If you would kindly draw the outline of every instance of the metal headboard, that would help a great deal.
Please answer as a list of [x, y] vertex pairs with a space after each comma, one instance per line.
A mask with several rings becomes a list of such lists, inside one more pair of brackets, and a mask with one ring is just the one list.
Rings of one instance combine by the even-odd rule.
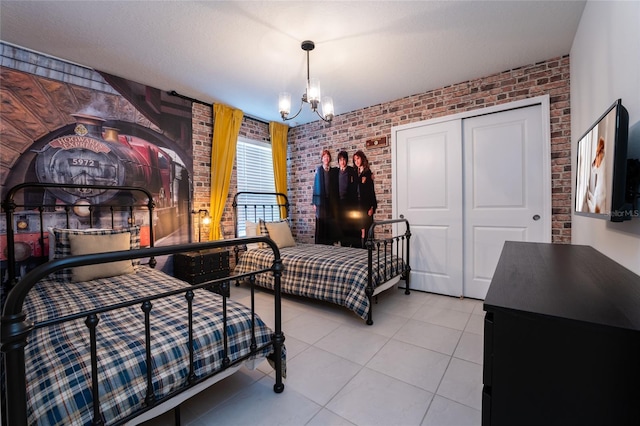
[[232, 205], [234, 213], [234, 236], [239, 238], [239, 224], [248, 221], [257, 222], [261, 219], [268, 221], [274, 221], [289, 218], [289, 212], [290, 206], [287, 195], [283, 193], [273, 192], [261, 192], [243, 191], [237, 193], [234, 197]]
[[[45, 223], [44, 214], [62, 210], [66, 218], [66, 227], [69, 228], [71, 219], [75, 216], [72, 205], [47, 204], [22, 201], [20, 204], [16, 200], [16, 195], [27, 189], [35, 190], [64, 189], [114, 191], [127, 191], [131, 193], [140, 193], [144, 195], [145, 201], [88, 206], [88, 227], [94, 227], [97, 214], [105, 214], [105, 210], [110, 217], [111, 228], [115, 225], [114, 219], [118, 211], [128, 213], [129, 225], [133, 224], [135, 212], [144, 209], [148, 210], [150, 229], [150, 247], [154, 246], [153, 218], [154, 214], [154, 203], [152, 194], [146, 188], [127, 186], [92, 185], [82, 185], [29, 182], [14, 186], [8, 190], [2, 204], [6, 217], [7, 264], [8, 286], [12, 287], [17, 281], [16, 266], [15, 239], [16, 226], [15, 215], [17, 210], [33, 213], [39, 223], [39, 236], [38, 241], [39, 249], [44, 252]], [[155, 260], [151, 259], [149, 264], [154, 264]]]

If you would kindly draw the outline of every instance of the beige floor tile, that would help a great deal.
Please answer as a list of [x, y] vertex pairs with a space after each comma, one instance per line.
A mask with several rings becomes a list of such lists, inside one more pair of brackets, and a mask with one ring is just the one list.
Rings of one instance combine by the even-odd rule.
[[306, 343], [313, 344], [340, 326], [340, 322], [330, 320], [322, 316], [315, 313], [310, 313], [303, 315], [301, 315], [283, 323], [283, 329], [286, 337], [288, 335], [292, 336]]
[[451, 361], [440, 385], [437, 391], [437, 394], [449, 399], [478, 410], [481, 410], [482, 394], [482, 366], [478, 364], [463, 360], [458, 359], [454, 357]]
[[483, 336], [472, 333], [464, 332], [461, 337], [457, 347], [453, 355], [454, 357], [479, 364], [483, 364], [483, 342], [484, 344]]
[[337, 393], [363, 368], [356, 363], [318, 348], [312, 346], [288, 363], [287, 371], [288, 377], [286, 383], [287, 389], [293, 389], [320, 405], [324, 406]]
[[413, 319], [463, 331], [471, 315], [472, 314], [448, 308], [439, 308], [434, 305], [426, 304], [419, 308], [417, 312], [411, 317]]
[[295, 426], [302, 425], [308, 422], [323, 408], [293, 389], [287, 389], [279, 395], [273, 391], [273, 382], [270, 377], [265, 378], [244, 388], [241, 392], [237, 393], [223, 404], [218, 406], [199, 417], [196, 421], [210, 425], [242, 426], [251, 425], [288, 425]]
[[465, 406], [454, 401], [449, 400], [438, 395], [436, 395], [433, 400], [422, 426], [481, 426], [481, 411]]
[[413, 345], [396, 340], [391, 340], [380, 350], [366, 366], [374, 370], [385, 374], [431, 392], [435, 392], [442, 379], [450, 360], [449, 356]]
[[450, 328], [424, 322], [415, 320], [409, 320], [396, 334], [393, 338], [398, 340], [449, 355], [452, 355], [456, 347], [462, 333], [461, 331]]
[[355, 426], [354, 424], [332, 412], [326, 409], [323, 409], [309, 422], [305, 426]]
[[360, 365], [364, 365], [385, 345], [389, 338], [370, 332], [367, 328], [373, 326], [365, 326], [361, 328], [357, 328], [346, 326], [340, 326], [314, 344], [314, 346], [325, 350], [334, 354], [350, 360]]
[[327, 404], [326, 408], [357, 425], [414, 425], [420, 424], [434, 394], [365, 367]]

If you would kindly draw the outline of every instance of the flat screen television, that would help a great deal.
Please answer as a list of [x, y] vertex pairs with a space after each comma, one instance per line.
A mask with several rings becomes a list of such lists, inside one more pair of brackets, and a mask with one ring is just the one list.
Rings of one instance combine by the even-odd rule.
[[633, 215], [633, 203], [626, 201], [627, 150], [629, 122], [628, 113], [619, 98], [587, 131], [578, 141], [577, 150], [577, 159], [575, 209], [576, 214], [601, 218], [617, 222], [631, 219]]

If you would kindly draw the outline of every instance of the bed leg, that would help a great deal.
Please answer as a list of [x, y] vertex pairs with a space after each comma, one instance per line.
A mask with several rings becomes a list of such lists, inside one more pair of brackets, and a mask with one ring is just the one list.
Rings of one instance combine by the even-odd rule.
[[[372, 325], [373, 323], [372, 317], [372, 313], [374, 302], [374, 298], [378, 299], [377, 298], [377, 295], [373, 297], [373, 289], [370, 284], [365, 288], [365, 292], [367, 296], [369, 303], [369, 308], [367, 316], [366, 324], [368, 325]], [[369, 266], [369, 271], [372, 271], [371, 270], [371, 266]], [[371, 280], [369, 276], [369, 282], [371, 282]], [[377, 304], [377, 299], [376, 302]], [[369, 273], [370, 276], [370, 272]]]
[[175, 426], [179, 426], [181, 425], [180, 406], [181, 405], [179, 405], [174, 408], [174, 424]]
[[274, 351], [275, 375], [275, 383], [273, 389], [275, 393], [282, 393], [284, 389], [283, 378], [283, 368], [284, 368], [282, 360], [282, 350], [285, 340], [285, 336], [281, 333], [274, 333], [272, 336]]
[[409, 269], [402, 275], [401, 280], [402, 278], [405, 282], [405, 294], [408, 295], [410, 294], [410, 269]]

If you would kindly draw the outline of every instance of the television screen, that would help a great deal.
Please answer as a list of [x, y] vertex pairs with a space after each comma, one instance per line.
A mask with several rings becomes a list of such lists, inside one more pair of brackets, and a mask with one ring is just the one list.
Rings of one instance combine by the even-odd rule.
[[604, 113], [578, 141], [577, 154], [575, 213], [608, 219], [612, 221], [621, 221], [631, 219], [631, 213], [626, 211], [632, 206], [625, 202], [627, 149], [628, 126], [628, 115], [619, 99]]

